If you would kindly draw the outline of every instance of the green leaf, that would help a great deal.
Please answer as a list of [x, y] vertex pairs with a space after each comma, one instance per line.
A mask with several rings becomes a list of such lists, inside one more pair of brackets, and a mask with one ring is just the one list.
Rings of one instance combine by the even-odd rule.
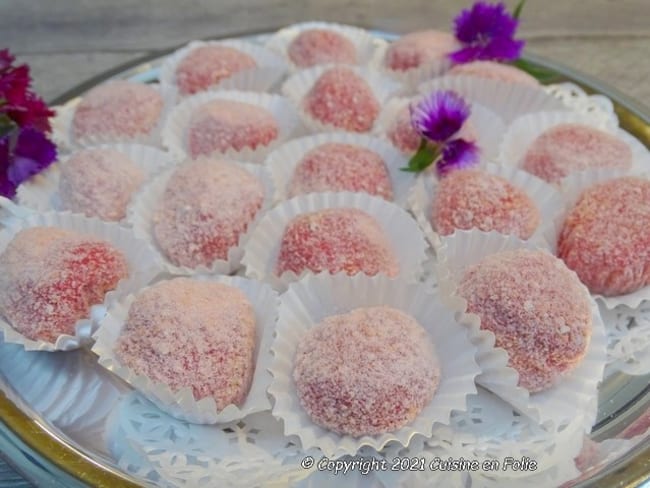
[[513, 12], [513, 15], [514, 19], [519, 20], [521, 13], [526, 2], [526, 0], [520, 0], [520, 1], [515, 8]]
[[543, 84], [550, 83], [558, 79], [558, 74], [554, 71], [531, 63], [523, 59], [518, 59], [512, 64], [522, 70], [526, 72], [535, 78]]
[[427, 168], [432, 164], [438, 160], [440, 156], [440, 152], [439, 148], [432, 146], [423, 138], [417, 151], [410, 159], [407, 167], [400, 168], [401, 171], [410, 172], [420, 172]]
[[14, 121], [9, 118], [6, 114], [0, 114], [0, 137], [3, 137], [9, 133], [17, 127]]

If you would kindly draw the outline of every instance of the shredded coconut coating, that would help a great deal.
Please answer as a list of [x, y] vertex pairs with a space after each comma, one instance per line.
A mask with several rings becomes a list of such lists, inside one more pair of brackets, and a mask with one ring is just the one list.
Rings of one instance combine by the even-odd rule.
[[608, 296], [616, 296], [631, 293], [650, 284], [650, 181], [632, 177], [625, 177], [612, 180], [593, 186], [584, 192], [575, 206], [566, 218], [558, 240], [558, 255], [568, 267], [574, 270], [592, 293]]
[[301, 68], [307, 68], [315, 65], [331, 63], [354, 64], [357, 62], [357, 58], [356, 49], [353, 43], [346, 37], [336, 32], [325, 29], [311, 29], [302, 32], [297, 36], [293, 40], [289, 45], [287, 53], [290, 60], [297, 66]]
[[549, 388], [578, 365], [585, 355], [591, 338], [592, 320], [589, 297], [574, 273], [567, 268], [562, 261], [544, 252], [521, 249], [490, 255], [479, 263], [467, 269], [458, 287], [457, 293], [468, 301], [468, 313], [477, 314], [481, 319], [481, 329], [492, 331], [496, 338], [495, 347], [506, 349], [509, 356], [508, 365], [519, 372], [519, 385], [534, 393]]
[[384, 65], [391, 70], [400, 71], [406, 71], [418, 67], [429, 62], [440, 61], [445, 60], [447, 55], [459, 48], [459, 44], [453, 35], [445, 32], [430, 30], [424, 30], [407, 34], [401, 37], [390, 45], [386, 51], [384, 58]]
[[467, 169], [453, 171], [440, 180], [432, 205], [431, 222], [440, 235], [452, 235], [456, 229], [467, 230], [475, 228], [488, 232], [493, 230], [507, 235], [512, 234], [526, 240], [531, 237], [541, 222], [540, 213], [532, 200], [521, 190], [503, 178], [480, 171]]
[[215, 153], [224, 153], [230, 150], [240, 151], [247, 148], [254, 150], [268, 145], [279, 137], [279, 126], [272, 113], [261, 107], [247, 103], [228, 100], [213, 100], [200, 107], [191, 117], [188, 133], [188, 149], [192, 158]]
[[96, 217], [106, 221], [119, 221], [125, 217], [127, 207], [133, 194], [141, 185], [144, 181], [145, 175], [127, 156], [116, 150], [108, 148], [92, 148], [78, 151], [66, 162], [60, 166], [61, 170], [61, 176], [59, 182], [59, 196], [64, 209], [91, 217]]
[[633, 157], [631, 149], [625, 142], [608, 133], [588, 126], [577, 124], [561, 124], [548, 129], [535, 140], [527, 151], [523, 159], [522, 168], [548, 182], [555, 183], [570, 174], [590, 169], [604, 168], [627, 169], [631, 167]]
[[380, 155], [369, 149], [351, 144], [337, 143], [332, 142], [323, 144], [309, 151], [298, 164], [289, 186], [289, 192], [290, 196], [315, 192], [342, 191], [361, 192], [381, 197], [389, 201], [393, 199], [392, 183], [385, 163]]
[[131, 306], [123, 329], [115, 347], [115, 354], [121, 363], [156, 383], [167, 384], [174, 392], [186, 387], [191, 387], [195, 400], [213, 396], [219, 411], [231, 404], [241, 406], [246, 399], [251, 383], [255, 365], [256, 326], [254, 309], [244, 294], [239, 289], [218, 283], [198, 281], [187, 278], [179, 278], [161, 282], [140, 292]]
[[90, 308], [104, 301], [105, 294], [117, 287], [119, 281], [129, 275], [128, 264], [123, 254], [108, 243], [92, 237], [52, 227], [34, 227], [19, 231], [0, 256], [0, 312], [13, 328], [28, 339], [55, 343], [60, 334], [74, 335], [76, 321], [90, 317]]
[[244, 234], [262, 206], [265, 194], [263, 185], [254, 175], [236, 165], [214, 159], [203, 159], [182, 164], [171, 176], [153, 219], [153, 230], [157, 243], [167, 258], [175, 265], [193, 268], [203, 265], [208, 267], [216, 260], [227, 260], [229, 250], [239, 244], [240, 237]]
[[340, 129], [353, 132], [366, 132], [371, 130], [380, 110], [380, 105], [367, 82], [352, 70], [344, 66], [338, 66], [325, 71], [318, 79], [306, 96], [303, 103], [307, 113], [322, 123], [332, 125]]
[[86, 137], [99, 136], [126, 137], [131, 138], [150, 134], [156, 126], [160, 118], [163, 108], [163, 99], [159, 92], [150, 86], [139, 83], [119, 80], [108, 82], [90, 90], [82, 99], [76, 109], [72, 123], [73, 136], [78, 139]]
[[286, 270], [299, 274], [306, 270], [314, 272], [328, 271], [333, 274], [343, 272], [352, 275], [362, 272], [371, 277], [381, 272], [393, 277], [399, 273], [399, 264], [390, 243], [379, 224], [374, 218], [361, 210], [350, 208], [336, 208], [298, 215], [286, 227], [281, 243], [275, 273], [280, 277]]
[[175, 70], [176, 83], [181, 94], [190, 95], [207, 89], [234, 74], [257, 67], [255, 60], [247, 54], [235, 48], [219, 45], [209, 45], [192, 49], [181, 61]]
[[468, 63], [458, 64], [452, 67], [447, 74], [452, 75], [471, 76], [486, 79], [490, 79], [508, 83], [522, 84], [532, 86], [539, 86], [539, 82], [533, 77], [527, 73], [515, 67], [500, 63], [491, 61], [475, 61]]
[[301, 338], [296, 352], [293, 376], [301, 405], [315, 424], [339, 434], [355, 436], [376, 435], [397, 430], [413, 421], [431, 401], [440, 381], [440, 370], [435, 349], [428, 334], [414, 318], [401, 311], [387, 307], [359, 308], [345, 314], [327, 317], [319, 324], [313, 327]]

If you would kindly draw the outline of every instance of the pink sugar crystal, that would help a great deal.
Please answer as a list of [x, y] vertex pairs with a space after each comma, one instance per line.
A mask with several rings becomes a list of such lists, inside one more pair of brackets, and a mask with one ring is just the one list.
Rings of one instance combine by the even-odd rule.
[[459, 45], [454, 36], [449, 33], [431, 30], [425, 30], [411, 33], [403, 36], [391, 44], [387, 50], [384, 59], [384, 65], [391, 70], [400, 71], [406, 71], [430, 62], [440, 62], [445, 60], [448, 54], [458, 49]]
[[539, 82], [533, 77], [527, 73], [515, 67], [500, 63], [491, 61], [475, 61], [470, 63], [458, 64], [451, 68], [447, 75], [457, 75], [474, 77], [495, 80], [507, 83], [515, 83], [533, 86], [539, 86]]
[[356, 50], [354, 44], [344, 36], [331, 30], [323, 29], [311, 29], [302, 32], [292, 40], [288, 48], [288, 55], [290, 60], [296, 65], [301, 68], [305, 68], [320, 64], [334, 63], [349, 64], [354, 64], [357, 60]]

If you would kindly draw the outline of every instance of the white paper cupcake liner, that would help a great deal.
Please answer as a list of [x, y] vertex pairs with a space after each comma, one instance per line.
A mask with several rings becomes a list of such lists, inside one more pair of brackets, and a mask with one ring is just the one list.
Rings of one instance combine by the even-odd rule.
[[[439, 297], [422, 285], [409, 283], [403, 279], [392, 280], [385, 277], [371, 277], [360, 275], [349, 277], [343, 274], [331, 275], [323, 273], [303, 278], [300, 282], [292, 284], [280, 300], [276, 338], [272, 346], [274, 357], [270, 370], [274, 378], [268, 391], [274, 398], [273, 415], [284, 421], [285, 435], [298, 435], [303, 449], [318, 447], [327, 456], [353, 455], [364, 445], [379, 450], [392, 440], [407, 446], [416, 433], [430, 438], [434, 422], [447, 424], [452, 410], [465, 410], [466, 397], [476, 391], [473, 378], [480, 372], [474, 360], [475, 350], [468, 338], [466, 328], [457, 326], [453, 309], [448, 308]], [[432, 400], [412, 423], [396, 431], [376, 436], [363, 436], [359, 438], [333, 433], [314, 424], [300, 405], [292, 377], [294, 357], [299, 342], [305, 332], [329, 316], [344, 313], [360, 307], [389, 306], [403, 311], [414, 317], [429, 333], [437, 353], [441, 370], [441, 380]]]
[[459, 75], [455, 76], [445, 76], [422, 83], [418, 88], [419, 92], [425, 94], [438, 90], [452, 90], [469, 99], [493, 111], [507, 124], [523, 115], [534, 112], [560, 110], [566, 109], [562, 102], [547, 93], [543, 89], [519, 84], [510, 84], [496, 80], [483, 79]]
[[235, 73], [212, 86], [201, 91], [217, 90], [222, 89], [258, 92], [266, 92], [273, 86], [282, 79], [287, 69], [285, 61], [278, 55], [260, 46], [248, 42], [232, 39], [234, 40], [210, 41], [193, 41], [170, 55], [166, 58], [160, 69], [160, 80], [161, 84], [174, 85], [178, 91], [176, 80], [176, 70], [185, 57], [197, 48], [207, 46], [222, 46], [235, 49], [253, 58], [258, 67]]
[[503, 138], [499, 152], [499, 163], [508, 166], [521, 166], [526, 153], [533, 142], [548, 129], [561, 124], [572, 123], [586, 125], [606, 132], [625, 142], [631, 148], [633, 158], [632, 167], [629, 172], [636, 173], [647, 171], [650, 166], [650, 154], [645, 146], [632, 136], [615, 125], [616, 121], [612, 119], [603, 120], [588, 114], [570, 112], [566, 111], [546, 111], [528, 114], [517, 118], [508, 128]]
[[[290, 99], [296, 108], [305, 126], [313, 132], [332, 132], [344, 130], [331, 124], [327, 124], [315, 119], [303, 109], [303, 102], [305, 97], [324, 72], [338, 65], [328, 64], [313, 67], [296, 73], [287, 80], [282, 86], [282, 93]], [[400, 90], [401, 86], [378, 72], [367, 67], [346, 66], [366, 81], [379, 104], [383, 105], [389, 98]]]
[[[499, 115], [477, 103], [471, 103], [471, 112], [468, 120], [473, 129], [476, 131], [477, 139], [476, 143], [479, 146], [482, 157], [488, 159], [495, 159], [498, 157], [501, 140], [505, 131], [505, 126]], [[374, 129], [375, 134], [389, 141], [387, 133], [398, 116], [399, 112], [411, 103], [417, 102], [418, 96], [410, 98], [392, 98], [386, 103], [379, 116]], [[414, 154], [409, 152], [408, 156], [409, 158]]]
[[136, 238], [133, 232], [115, 223], [109, 223], [67, 212], [54, 212], [38, 213], [27, 210], [23, 207], [17, 207], [4, 198], [0, 198], [0, 206], [8, 210], [13, 215], [1, 222], [6, 227], [0, 231], [0, 252], [3, 252], [18, 232], [24, 229], [36, 227], [55, 227], [91, 236], [109, 243], [124, 254], [129, 266], [129, 277], [120, 281], [115, 289], [106, 294], [102, 304], [96, 304], [91, 307], [89, 316], [76, 322], [74, 335], [61, 334], [54, 344], [45, 341], [28, 339], [13, 329], [5, 319], [0, 318], [0, 328], [3, 332], [5, 342], [20, 344], [27, 350], [48, 351], [67, 351], [79, 348], [91, 341], [92, 334], [110, 306], [116, 301], [150, 282], [156, 275], [162, 271], [158, 257], [151, 247], [143, 240]]
[[197, 275], [191, 278], [200, 281], [221, 283], [241, 290], [254, 308], [256, 325], [255, 369], [250, 388], [245, 401], [241, 407], [231, 404], [219, 411], [213, 397], [207, 397], [197, 401], [194, 397], [190, 386], [175, 392], [166, 384], [155, 382], [121, 363], [114, 350], [128, 315], [130, 307], [141, 290], [112, 305], [94, 337], [96, 341], [92, 350], [99, 356], [98, 363], [124, 380], [139, 391], [164, 411], [175, 417], [189, 422], [203, 424], [223, 423], [241, 419], [252, 413], [269, 410], [271, 405], [266, 393], [271, 381], [271, 377], [268, 369], [272, 360], [270, 349], [273, 338], [277, 316], [278, 295], [269, 285], [238, 277]]
[[163, 268], [169, 273], [177, 275], [212, 274], [232, 274], [239, 269], [244, 250], [244, 246], [259, 221], [272, 204], [274, 191], [273, 183], [266, 169], [258, 164], [235, 162], [223, 158], [215, 157], [214, 159], [232, 164], [244, 169], [253, 175], [260, 181], [264, 188], [265, 197], [262, 206], [248, 226], [246, 231], [240, 236], [238, 245], [229, 249], [227, 260], [217, 259], [209, 266], [202, 265], [195, 268], [174, 265], [167, 257], [165, 253], [158, 243], [153, 232], [154, 216], [162, 200], [168, 183], [177, 168], [170, 168], [142, 188], [134, 197], [127, 211], [127, 221], [132, 225], [135, 235], [147, 241], [160, 254]]
[[[570, 175], [561, 180], [561, 190], [567, 203], [565, 211], [561, 213], [552, 221], [552, 225], [545, 230], [544, 237], [552, 253], [557, 254], [557, 244], [567, 215], [575, 206], [583, 192], [592, 186], [609, 180], [632, 175], [623, 170], [606, 169], [584, 171]], [[650, 284], [634, 292], [624, 295], [606, 297], [598, 294], [591, 295], [608, 309], [613, 309], [620, 306], [625, 306], [635, 310], [645, 301], [650, 300]], [[650, 172], [633, 174], [634, 176], [650, 180]], [[650, 170], [650, 164], [645, 170]]]
[[171, 111], [162, 130], [162, 137], [163, 145], [171, 152], [172, 156], [181, 159], [187, 158], [189, 154], [187, 148], [187, 134], [191, 118], [196, 110], [209, 102], [216, 100], [226, 100], [251, 104], [265, 109], [271, 113], [277, 122], [279, 129], [278, 137], [268, 145], [256, 149], [246, 148], [239, 151], [231, 149], [223, 153], [216, 152], [212, 154], [226, 158], [241, 161], [261, 162], [267, 154], [292, 136], [300, 129], [298, 115], [288, 99], [278, 95], [230, 90], [203, 92], [186, 98]]
[[269, 170], [272, 176], [276, 190], [276, 201], [283, 201], [289, 198], [289, 186], [298, 165], [309, 151], [323, 144], [331, 142], [349, 144], [368, 149], [376, 153], [384, 160], [392, 184], [393, 196], [393, 201], [400, 206], [405, 206], [409, 191], [415, 181], [414, 174], [399, 170], [407, 165], [407, 159], [398, 151], [385, 141], [375, 137], [361, 134], [341, 132], [325, 133], [292, 140], [273, 151], [266, 159], [264, 164]]
[[52, 122], [52, 138], [62, 154], [83, 147], [119, 143], [131, 143], [161, 147], [161, 132], [165, 121], [177, 100], [177, 92], [173, 86], [159, 84], [151, 84], [161, 95], [163, 102], [163, 107], [158, 122], [149, 134], [139, 134], [132, 137], [118, 136], [109, 134], [88, 136], [78, 140], [73, 136], [72, 125], [76, 109], [84, 96], [73, 99], [63, 106], [56, 107], [57, 113]]
[[266, 44], [267, 48], [282, 55], [293, 72], [305, 69], [295, 65], [287, 55], [287, 50], [295, 38], [302, 33], [314, 29], [322, 29], [331, 31], [337, 33], [346, 38], [355, 46], [357, 57], [356, 65], [366, 65], [370, 63], [378, 47], [384, 43], [384, 41], [374, 37], [366, 30], [356, 27], [348, 25], [326, 22], [304, 22], [289, 26], [278, 31], [270, 37]]
[[[607, 341], [604, 325], [596, 302], [591, 299], [592, 323], [592, 335], [586, 354], [578, 366], [559, 380], [556, 385], [546, 390], [531, 394], [524, 388], [517, 386], [519, 376], [516, 370], [507, 366], [508, 354], [504, 349], [494, 347], [495, 337], [492, 332], [480, 329], [480, 319], [478, 315], [465, 313], [464, 321], [472, 323], [470, 337], [478, 349], [477, 361], [483, 370], [476, 382], [504, 399], [519, 411], [539, 422], [551, 421], [556, 425], [561, 425], [578, 415], [584, 416], [584, 428], [588, 433], [596, 419], [595, 398], [604, 373]], [[468, 267], [478, 263], [491, 254], [523, 248], [549, 251], [542, 242], [522, 241], [513, 236], [504, 236], [494, 232], [486, 233], [478, 231], [458, 231], [454, 235], [443, 238], [438, 253], [438, 264], [440, 288], [445, 296], [449, 296], [456, 306], [466, 310], [467, 302], [456, 294], [457, 285]]]
[[[61, 166], [65, 164], [74, 154], [70, 154], [51, 166], [45, 171], [33, 177], [18, 187], [16, 198], [18, 203], [38, 211], [44, 212], [49, 210], [62, 211], [66, 210], [61, 202], [59, 186]], [[113, 149], [122, 153], [130, 159], [145, 175], [145, 182], [152, 180], [157, 174], [174, 163], [169, 154], [155, 147], [138, 144], [121, 143], [96, 146], [93, 148]]]
[[[540, 179], [516, 168], [507, 168], [491, 163], [482, 162], [478, 168], [489, 174], [501, 177], [505, 179], [532, 199], [540, 214], [540, 224], [531, 239], [545, 238], [548, 227], [553, 227], [553, 220], [564, 213], [565, 203], [562, 194], [552, 186]], [[441, 243], [441, 236], [437, 232], [431, 221], [431, 214], [432, 206], [438, 190], [439, 182], [433, 174], [423, 174], [418, 179], [409, 196], [409, 206], [417, 221], [433, 248], [437, 249]]]
[[415, 282], [422, 273], [422, 265], [426, 258], [427, 244], [417, 224], [404, 209], [379, 197], [375, 197], [361, 193], [342, 192], [336, 193], [313, 193], [295, 197], [280, 204], [268, 212], [259, 222], [246, 243], [242, 263], [246, 269], [246, 276], [271, 283], [275, 288], [283, 290], [292, 282], [305, 275], [314, 273], [307, 270], [298, 275], [288, 270], [278, 277], [274, 272], [285, 228], [297, 215], [333, 208], [354, 208], [365, 212], [375, 219], [382, 229], [396, 256], [399, 266], [399, 276]]

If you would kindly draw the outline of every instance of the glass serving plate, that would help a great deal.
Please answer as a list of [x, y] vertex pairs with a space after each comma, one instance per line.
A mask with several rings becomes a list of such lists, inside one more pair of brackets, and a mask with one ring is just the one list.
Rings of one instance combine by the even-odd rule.
[[[129, 386], [97, 365], [95, 355], [85, 350], [61, 353], [26, 352], [19, 346], [0, 342], [0, 451], [10, 464], [26, 478], [38, 485], [69, 487], [84, 486], [148, 486], [153, 482], [132, 476], [119, 467], [107, 445], [109, 440], [105, 438], [105, 425], [120, 398], [131, 390]], [[597, 441], [612, 438], [646, 412], [650, 406], [650, 375], [636, 376], [615, 372], [607, 377], [600, 388], [598, 419], [590, 436]], [[573, 82], [589, 94], [603, 94], [612, 101], [622, 127], [650, 147], [650, 110], [603, 84], [568, 68], [529, 54], [527, 61], [555, 73], [554, 82]], [[632, 449], [590, 473], [589, 477], [573, 486], [614, 486], [627, 487], [640, 486], [650, 479], [650, 432], [646, 432], [646, 437]], [[121, 66], [77, 86], [53, 102], [56, 106], [66, 104], [100, 82], [113, 78], [147, 82], [157, 81], [159, 67], [166, 51]], [[263, 42], [269, 34], [248, 34], [239, 37], [256, 42]], [[391, 40], [392, 35], [374, 31], [376, 36]]]

